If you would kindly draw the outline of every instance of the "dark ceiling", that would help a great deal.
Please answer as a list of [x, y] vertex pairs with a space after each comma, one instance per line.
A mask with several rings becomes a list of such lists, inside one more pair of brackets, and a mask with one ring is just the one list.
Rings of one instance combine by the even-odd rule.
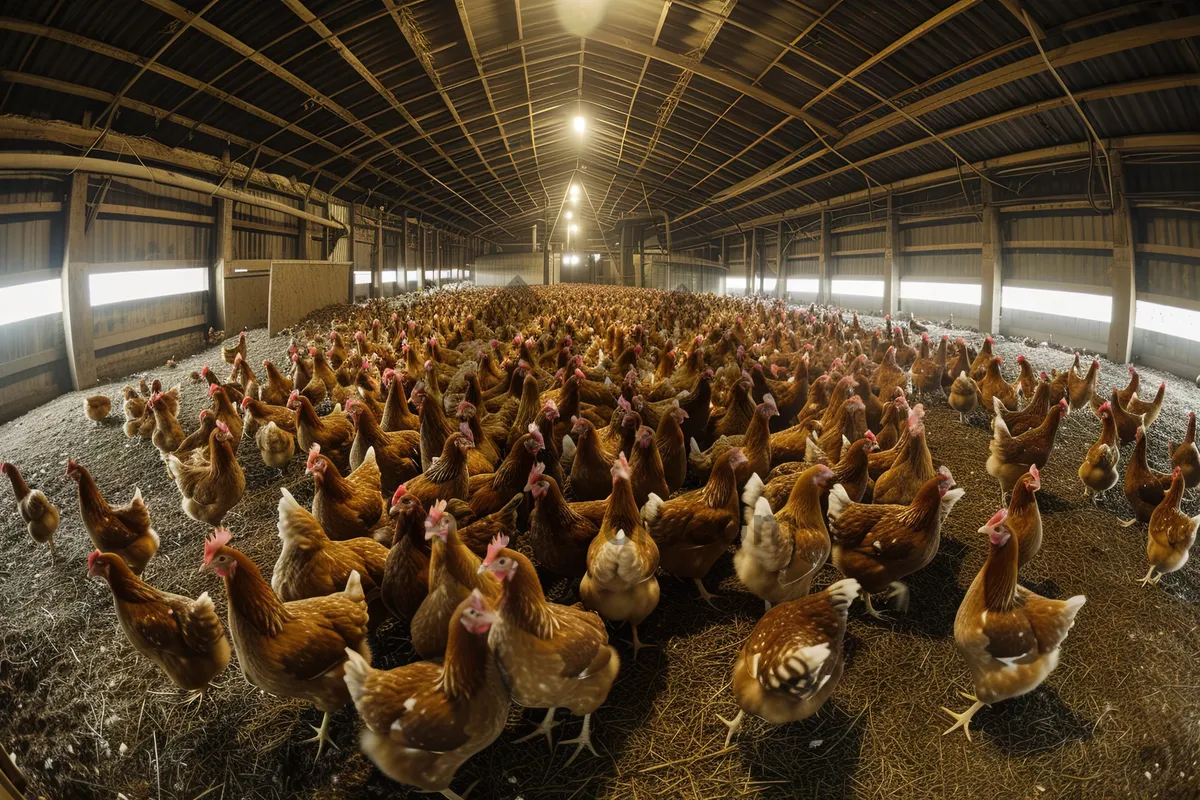
[[[1083, 121], [1042, 59], [1029, 26], [1100, 137], [1200, 130], [1200, 2], [1081, 0], [773, 0], [187, 0], [6, 0], [0, 11], [0, 112], [81, 121], [87, 111], [91, 125], [215, 154], [228, 147], [234, 158], [368, 204], [406, 204], [451, 226], [499, 240], [526, 240], [533, 221], [558, 218], [571, 178], [584, 189], [579, 212], [595, 243], [624, 215], [663, 209], [673, 218], [677, 239], [701, 239], [715, 231], [857, 190], [996, 156], [1088, 140]], [[587, 120], [582, 136], [572, 126], [576, 114]]]

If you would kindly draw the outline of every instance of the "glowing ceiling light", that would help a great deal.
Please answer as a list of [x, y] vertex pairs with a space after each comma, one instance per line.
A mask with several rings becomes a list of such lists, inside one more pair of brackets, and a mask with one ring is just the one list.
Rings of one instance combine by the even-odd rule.
[[567, 220], [571, 220], [573, 216], [573, 215], [572, 211], [568, 210], [567, 210], [565, 215]]
[[586, 123], [584, 116], [576, 115], [573, 119], [573, 127], [575, 132], [582, 135], [585, 131]]
[[577, 199], [579, 192], [579, 185], [572, 183], [569, 190], [569, 196], [573, 201]]
[[573, 234], [577, 232], [578, 230], [578, 226], [572, 223], [569, 227], [569, 232]]

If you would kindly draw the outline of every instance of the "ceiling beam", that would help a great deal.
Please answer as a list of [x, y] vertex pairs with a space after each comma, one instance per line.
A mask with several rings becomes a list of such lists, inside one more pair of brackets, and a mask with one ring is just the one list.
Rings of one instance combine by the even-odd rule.
[[[972, 79], [955, 84], [942, 91], [913, 102], [903, 107], [903, 112], [895, 112], [868, 123], [847, 133], [837, 145], [843, 149], [889, 130], [907, 121], [1005, 84], [1041, 73], [1047, 68], [1040, 56], [1033, 56], [979, 75]], [[1200, 35], [1200, 15], [1168, 23], [1158, 23], [1120, 31], [1067, 45], [1047, 53], [1050, 63], [1058, 67], [1168, 40]], [[833, 148], [825, 147], [818, 152], [804, 155], [806, 148], [800, 148], [771, 166], [714, 196], [725, 201], [779, 178], [797, 167], [834, 152]], [[803, 156], [801, 163], [787, 164], [789, 160]], [[699, 206], [690, 213], [700, 212]]]
[[512, 153], [508, 135], [494, 99], [488, 79], [487, 72], [480, 56], [466, 6], [465, 0], [455, 0], [460, 21], [476, 70], [479, 74], [483, 90], [490, 110], [498, 128], [507, 155], [515, 173], [530, 202], [536, 207], [537, 201], [525, 183], [525, 179], [518, 168]]
[[[891, 194], [907, 192], [958, 179], [959, 170], [945, 169], [895, 181], [882, 187], [883, 192], [860, 190], [790, 209], [780, 213], [761, 216], [741, 223], [742, 228], [768, 225], [825, 210], [856, 205]], [[1007, 155], [975, 162], [972, 166], [979, 171], [988, 171], [1035, 164], [1086, 158], [1089, 153], [1089, 143], [1084, 141]], [[1107, 139], [1106, 146], [1111, 150], [1119, 150], [1124, 153], [1145, 152], [1200, 152], [1200, 134], [1194, 133], [1137, 135]], [[712, 236], [736, 232], [738, 228], [731, 226], [711, 232]], [[681, 225], [680, 230], [691, 227], [698, 223]]]
[[[238, 110], [263, 120], [282, 129], [288, 129], [312, 143], [318, 145], [356, 165], [364, 163], [344, 153], [341, 148], [326, 139], [254, 105], [188, 75], [155, 62], [149, 65], [150, 71], [190, 88], [201, 91]], [[0, 18], [0, 29], [38, 36], [92, 52], [131, 65], [140, 66], [148, 60], [136, 54], [78, 35], [43, 25], [7, 18]], [[415, 192], [424, 199], [442, 207], [460, 217], [466, 217], [461, 210], [428, 193], [414, 189], [391, 174], [369, 165], [366, 169], [382, 182], [392, 183], [406, 192]], [[184, 118], [169, 111], [160, 121], [173, 122]]]
[[[473, 136], [463, 122], [453, 101], [443, 87], [426, 40], [410, 10], [397, 4], [395, 0], [383, 0], [384, 5], [401, 33], [453, 118], [458, 123], [463, 134], [471, 144], [481, 162], [494, 179], [499, 179], [492, 166], [475, 143]], [[501, 188], [518, 211], [522, 210], [522, 206], [508, 190], [506, 182], [500, 181]], [[488, 201], [505, 213], [489, 196]]]
[[977, 5], [983, 0], [960, 0], [956, 3], [923, 22], [873, 55], [806, 103], [803, 108], [807, 110], [839, 88], [931, 31]]
[[[1105, 86], [1076, 93], [1077, 99], [1087, 101], [1188, 87], [1200, 87], [1200, 74], [1172, 75]], [[1065, 95], [1013, 109], [973, 121], [942, 132], [942, 137], [952, 137], [979, 130], [995, 125], [1070, 105], [1070, 101]], [[740, 211], [794, 190], [823, 181], [847, 171], [852, 167], [844, 165], [778, 189], [760, 198], [731, 207], [730, 212]], [[935, 140], [931, 137], [910, 142], [866, 157], [856, 162], [861, 165], [893, 157], [918, 148], [935, 144]]]
[[[452, 169], [467, 178], [467, 176], [453, 159], [449, 158], [434, 139], [425, 135], [421, 126], [402, 105], [399, 101], [327, 26], [308, 9], [301, 0], [280, 0], [324, 41], [359, 75], [360, 79], [387, 101], [417, 133], [421, 135]], [[478, 213], [491, 220], [485, 212], [439, 179], [398, 148], [390, 145], [386, 145], [403, 160], [409, 162], [456, 196]], [[352, 114], [349, 122], [369, 136], [375, 135], [375, 130], [358, 123]], [[144, 0], [148, 2], [165, 2], [168, 0]], [[503, 213], [503, 209], [493, 202], [496, 208]]]

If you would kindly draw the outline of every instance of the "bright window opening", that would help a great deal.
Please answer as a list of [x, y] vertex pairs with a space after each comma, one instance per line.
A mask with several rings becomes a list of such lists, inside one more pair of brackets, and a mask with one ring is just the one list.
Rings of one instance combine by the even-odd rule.
[[1067, 291], [1039, 289], [1026, 287], [1006, 286], [1002, 290], [1002, 308], [1078, 318], [1101, 322], [1109, 322], [1111, 318], [1111, 300], [1109, 296]]
[[883, 280], [866, 280], [832, 279], [832, 293], [836, 295], [871, 297], [883, 298]]
[[740, 277], [728, 276], [726, 279], [726, 294], [735, 293], [744, 294], [746, 287], [746, 281], [745, 277]]
[[53, 279], [0, 288], [0, 325], [11, 323], [62, 312], [61, 280]]
[[1136, 304], [1136, 315], [1135, 328], [1169, 335], [1193, 341], [1200, 341], [1200, 311], [1138, 300]]
[[819, 287], [819, 283], [818, 279], [804, 278], [789, 278], [787, 281], [787, 291], [791, 293], [805, 293], [814, 294], [818, 293]]
[[913, 281], [902, 280], [900, 290], [901, 299], [936, 302], [956, 303], [970, 305], [981, 305], [981, 286], [976, 284]]
[[208, 269], [197, 268], [99, 273], [88, 276], [92, 307], [121, 302], [205, 291], [209, 289]]
[[397, 278], [397, 270], [386, 270], [382, 272], [382, 282], [396, 282]]
[[370, 271], [356, 271], [354, 273], [354, 283], [357, 285], [369, 284], [371, 281], [371, 275]]

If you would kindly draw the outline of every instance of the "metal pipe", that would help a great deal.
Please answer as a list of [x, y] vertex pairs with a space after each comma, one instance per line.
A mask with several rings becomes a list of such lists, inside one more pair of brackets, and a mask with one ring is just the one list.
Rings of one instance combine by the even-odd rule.
[[68, 172], [82, 171], [87, 173], [132, 178], [181, 188], [246, 204], [271, 209], [330, 228], [348, 230], [345, 224], [297, 209], [285, 204], [242, 192], [175, 172], [128, 162], [119, 162], [96, 158], [25, 153], [0, 153], [0, 171], [17, 170], [52, 170]]

